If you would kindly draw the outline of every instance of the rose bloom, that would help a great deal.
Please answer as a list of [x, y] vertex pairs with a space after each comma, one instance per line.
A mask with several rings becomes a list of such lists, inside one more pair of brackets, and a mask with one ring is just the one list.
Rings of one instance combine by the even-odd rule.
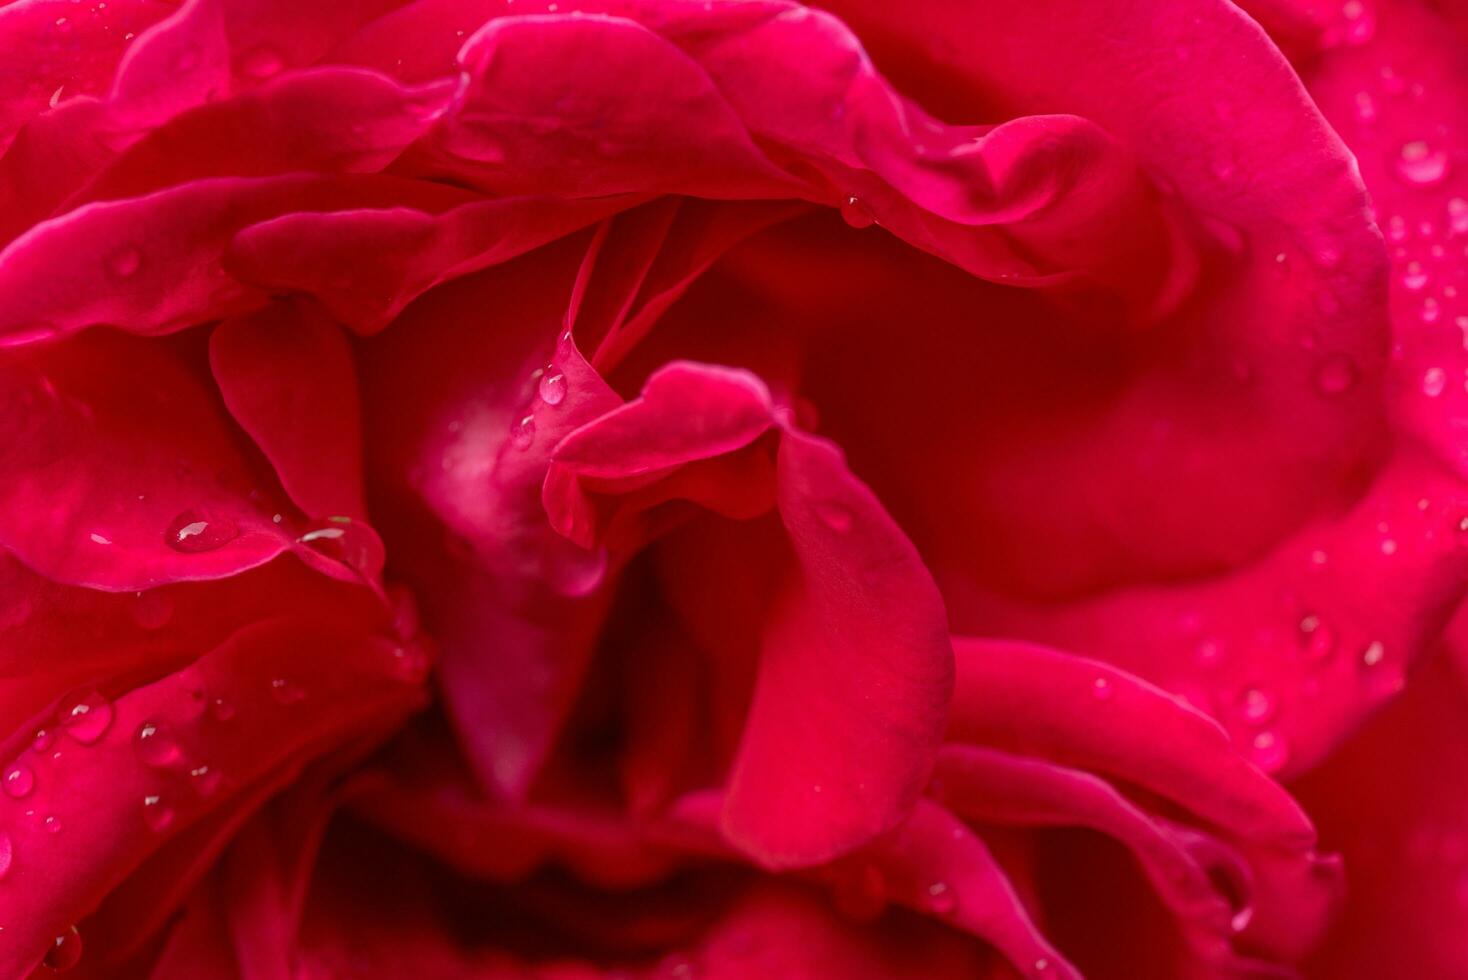
[[1468, 577], [1468, 15], [1461, 0], [824, 0], [8, 0], [0, 12], [0, 976], [159, 980], [965, 980], [1468, 977], [1468, 615], [1453, 623]]

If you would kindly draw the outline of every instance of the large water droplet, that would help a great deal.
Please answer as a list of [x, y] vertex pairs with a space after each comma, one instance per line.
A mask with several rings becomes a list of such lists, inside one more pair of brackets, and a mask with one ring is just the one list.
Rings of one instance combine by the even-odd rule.
[[71, 926], [63, 933], [55, 937], [52, 945], [44, 957], [43, 964], [48, 968], [56, 972], [64, 972], [76, 966], [82, 955], [82, 940], [75, 926]]
[[1316, 370], [1314, 380], [1317, 391], [1324, 395], [1331, 396], [1339, 395], [1350, 389], [1357, 381], [1357, 369], [1351, 358], [1343, 354], [1333, 354], [1322, 360]]
[[155, 721], [145, 721], [138, 728], [135, 739], [135, 745], [139, 757], [146, 765], [158, 768], [166, 768], [178, 765], [183, 761], [183, 750], [174, 736], [170, 727], [166, 723]]
[[299, 537], [298, 542], [325, 556], [348, 566], [364, 578], [371, 580], [380, 574], [386, 556], [381, 541], [369, 526], [342, 516], [335, 516], [314, 526]]
[[1449, 160], [1446, 152], [1434, 148], [1424, 141], [1418, 140], [1402, 145], [1395, 165], [1396, 171], [1401, 178], [1411, 184], [1421, 186], [1430, 186], [1441, 182], [1448, 172]]
[[542, 401], [551, 406], [560, 404], [564, 399], [567, 393], [567, 383], [564, 375], [554, 364], [547, 366], [538, 383], [538, 394]]
[[4, 789], [7, 795], [17, 799], [23, 798], [30, 794], [34, 788], [35, 780], [33, 771], [24, 764], [18, 763], [9, 767], [4, 773], [3, 780]]
[[174, 550], [185, 553], [199, 553], [217, 549], [238, 537], [239, 533], [237, 526], [227, 518], [207, 514], [195, 509], [188, 509], [179, 514], [170, 525], [165, 535], [166, 543]]
[[113, 707], [100, 693], [93, 691], [73, 696], [63, 703], [59, 717], [60, 725], [64, 733], [84, 745], [93, 744], [102, 738], [110, 726], [113, 718]]

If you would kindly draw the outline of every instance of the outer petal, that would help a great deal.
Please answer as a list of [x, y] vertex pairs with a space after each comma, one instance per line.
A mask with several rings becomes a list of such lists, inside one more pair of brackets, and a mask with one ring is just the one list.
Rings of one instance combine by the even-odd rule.
[[7, 476], [0, 489], [0, 540], [27, 564], [59, 581], [105, 589], [136, 590], [176, 581], [226, 576], [265, 562], [290, 546], [290, 539], [271, 516], [290, 509], [249, 454], [216, 401], [177, 350], [110, 333], [94, 332], [66, 343], [10, 352], [0, 366], [0, 393], [7, 430], [1, 442]]

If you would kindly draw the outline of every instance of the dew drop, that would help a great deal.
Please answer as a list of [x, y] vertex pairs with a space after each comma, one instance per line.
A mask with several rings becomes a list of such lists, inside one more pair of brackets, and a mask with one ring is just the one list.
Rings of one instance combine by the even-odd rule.
[[138, 272], [142, 264], [142, 252], [134, 246], [124, 246], [111, 253], [106, 260], [107, 270], [114, 277], [120, 279], [130, 278]]
[[1401, 178], [1411, 184], [1419, 186], [1431, 186], [1441, 181], [1447, 174], [1449, 161], [1446, 152], [1431, 147], [1426, 141], [1418, 140], [1402, 145], [1396, 163], [1396, 171]]
[[1429, 280], [1429, 276], [1420, 262], [1414, 260], [1407, 263], [1400, 278], [1402, 286], [1411, 291], [1418, 291], [1425, 287]]
[[1240, 716], [1247, 722], [1251, 724], [1261, 724], [1268, 721], [1274, 716], [1276, 709], [1276, 702], [1273, 696], [1266, 691], [1258, 688], [1248, 688], [1240, 694], [1238, 704]]
[[875, 222], [875, 218], [862, 202], [854, 194], [844, 199], [840, 206], [840, 214], [847, 225], [855, 229], [863, 229], [871, 227]]
[[1282, 767], [1288, 758], [1288, 751], [1283, 737], [1272, 731], [1266, 730], [1255, 735], [1250, 744], [1253, 761], [1262, 769], [1272, 772]]
[[1427, 369], [1423, 376], [1422, 383], [1422, 391], [1424, 396], [1431, 398], [1439, 397], [1445, 389], [1447, 377], [1446, 373], [1440, 366]]
[[76, 695], [64, 702], [59, 718], [62, 731], [81, 744], [90, 745], [100, 740], [107, 731], [113, 719], [113, 707], [100, 693], [93, 691], [80, 695]]
[[166, 543], [174, 550], [185, 553], [199, 553], [217, 549], [239, 537], [238, 527], [229, 519], [205, 514], [195, 509], [188, 509], [179, 514], [170, 525], [165, 535]]
[[553, 365], [549, 365], [541, 376], [538, 383], [538, 394], [542, 401], [551, 406], [560, 404], [567, 395], [567, 383], [564, 375]]
[[9, 872], [13, 863], [13, 844], [9, 835], [0, 831], [0, 879], [4, 878]]
[[957, 899], [953, 890], [947, 883], [940, 881], [927, 886], [927, 904], [932, 911], [940, 915], [948, 915], [955, 911], [957, 906]]
[[143, 819], [149, 829], [155, 832], [161, 832], [167, 830], [173, 823], [176, 815], [174, 810], [157, 795], [147, 795], [143, 801]]
[[1355, 97], [1355, 109], [1357, 119], [1364, 123], [1371, 123], [1378, 117], [1375, 102], [1370, 93], [1362, 91], [1357, 93]]
[[1348, 390], [1357, 382], [1357, 372], [1354, 362], [1345, 354], [1334, 354], [1325, 358], [1316, 369], [1314, 380], [1317, 391], [1323, 395], [1330, 396], [1340, 395]]
[[842, 504], [828, 501], [817, 504], [815, 508], [816, 514], [821, 523], [831, 530], [838, 533], [846, 533], [853, 527], [854, 517], [851, 511]]
[[535, 439], [535, 420], [533, 415], [526, 415], [512, 425], [510, 435], [511, 443], [516, 449], [523, 450], [528, 449]]
[[278, 51], [268, 45], [259, 45], [245, 54], [240, 63], [240, 72], [247, 77], [257, 80], [262, 80], [272, 77], [282, 71], [285, 66], [285, 61]]
[[1375, 667], [1382, 663], [1385, 657], [1385, 647], [1381, 641], [1372, 641], [1366, 646], [1361, 655], [1361, 663], [1368, 668]]
[[1306, 655], [1310, 660], [1318, 662], [1329, 658], [1334, 651], [1334, 636], [1330, 628], [1320, 621], [1319, 617], [1310, 615], [1303, 618], [1300, 623], [1300, 629], [1304, 642]]
[[1351, 45], [1362, 45], [1371, 40], [1376, 30], [1375, 14], [1360, 0], [1347, 0], [1342, 9], [1342, 13], [1345, 20], [1344, 41]]
[[60, 833], [62, 826], [60, 819], [53, 815], [47, 815], [42, 822], [44, 828], [48, 833], [55, 834]]
[[1399, 244], [1405, 241], [1409, 235], [1405, 219], [1399, 215], [1394, 215], [1389, 218], [1384, 229], [1384, 234], [1388, 241]]
[[213, 794], [218, 788], [222, 780], [222, 773], [208, 765], [202, 765], [189, 771], [190, 782], [195, 792], [202, 797], [207, 797]]
[[1424, 299], [1419, 311], [1419, 318], [1423, 323], [1428, 324], [1434, 323], [1439, 319], [1441, 312], [1441, 308], [1438, 300], [1432, 297], [1428, 297]]
[[55, 972], [64, 972], [76, 966], [82, 955], [82, 940], [75, 926], [71, 926], [66, 931], [55, 937], [52, 945], [43, 959], [43, 964], [49, 969]]
[[135, 746], [139, 757], [146, 765], [156, 768], [166, 768], [179, 764], [183, 758], [183, 751], [169, 727], [164, 722], [144, 721], [138, 729], [135, 738]]
[[89, 535], [91, 542], [101, 545], [109, 545], [113, 542], [109, 538], [102, 534], [93, 532]]
[[1446, 208], [1450, 229], [1455, 234], [1463, 234], [1468, 233], [1468, 201], [1461, 197], [1456, 197], [1448, 201]]
[[26, 765], [18, 763], [8, 768], [5, 772], [3, 778], [4, 789], [7, 795], [18, 800], [27, 796], [34, 790], [35, 780], [33, 771]]
[[1094, 698], [1100, 701], [1106, 701], [1111, 699], [1114, 695], [1115, 691], [1109, 679], [1102, 677], [1096, 677], [1092, 683], [1092, 694]]
[[54, 733], [46, 729], [41, 729], [36, 732], [32, 742], [33, 750], [39, 753], [46, 751], [54, 743]]
[[272, 697], [281, 705], [294, 705], [305, 699], [305, 692], [297, 685], [285, 678], [277, 678], [271, 681], [270, 687]]

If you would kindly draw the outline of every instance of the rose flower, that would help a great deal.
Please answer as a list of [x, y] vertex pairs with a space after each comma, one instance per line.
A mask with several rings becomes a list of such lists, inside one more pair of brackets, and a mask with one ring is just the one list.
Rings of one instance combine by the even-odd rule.
[[1468, 977], [1468, 951], [1455, 930], [1468, 883], [1468, 696], [1460, 679], [1468, 626], [1453, 624], [1468, 566], [1468, 9], [1406, 0], [1096, 0], [829, 0], [9, 0], [0, 19], [0, 980], [57, 974], [102, 980], [454, 980], [1001, 980]]

